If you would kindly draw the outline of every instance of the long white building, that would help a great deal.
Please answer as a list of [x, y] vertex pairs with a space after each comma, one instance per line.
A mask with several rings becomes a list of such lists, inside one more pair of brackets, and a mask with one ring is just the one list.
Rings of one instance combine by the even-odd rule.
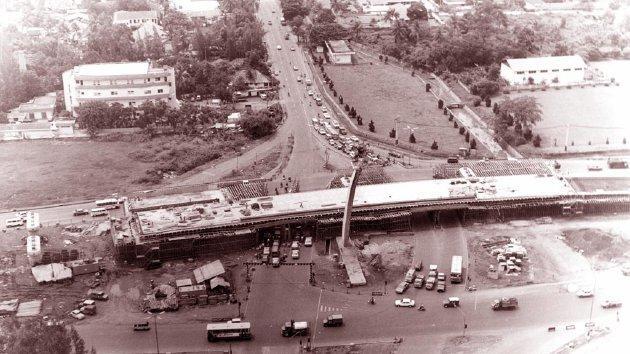
[[539, 57], [512, 59], [506, 59], [501, 64], [500, 73], [501, 77], [511, 85], [546, 84], [569, 84], [583, 82], [585, 79], [587, 65], [581, 57], [577, 55], [571, 56]]
[[110, 104], [117, 102], [127, 107], [137, 107], [146, 101], [164, 101], [171, 107], [177, 107], [176, 90], [174, 69], [168, 66], [156, 67], [150, 62], [128, 62], [126, 63], [108, 63], [90, 64], [77, 66], [63, 73], [64, 97], [66, 110], [76, 116], [76, 109], [83, 103], [90, 101], [103, 101]]

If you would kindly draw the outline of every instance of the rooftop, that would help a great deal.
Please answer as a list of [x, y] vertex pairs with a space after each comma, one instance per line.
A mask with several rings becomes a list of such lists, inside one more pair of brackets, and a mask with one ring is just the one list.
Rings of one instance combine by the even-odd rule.
[[116, 23], [121, 22], [125, 22], [129, 20], [140, 19], [157, 19], [158, 15], [156, 11], [118, 11], [113, 14], [113, 22]]
[[224, 274], [225, 270], [222, 264], [219, 260], [215, 260], [215, 261], [208, 263], [205, 265], [200, 267], [193, 270], [194, 277], [197, 284], [201, 284], [205, 281], [209, 280], [217, 276]]
[[82, 76], [86, 77], [90, 76], [99, 77], [127, 76], [132, 75], [145, 75], [156, 69], [161, 71], [161, 69], [153, 67], [150, 62], [127, 62], [105, 63], [88, 64], [76, 66], [73, 70], [75, 76]]
[[344, 40], [332, 40], [327, 42], [329, 46], [334, 53], [345, 53], [352, 52], [352, 51]]
[[587, 66], [583, 59], [578, 55], [574, 55], [572, 56], [563, 56], [541, 57], [537, 57], [513, 59], [506, 59], [505, 61], [509, 67], [510, 67], [515, 71], [521, 71], [546, 69], [550, 70], [553, 69], [576, 68], [583, 68]]
[[[160, 197], [160, 202], [168, 206], [137, 212], [141, 234], [148, 235], [175, 231], [237, 224], [241, 222], [254, 222], [287, 215], [314, 212], [336, 212], [344, 208], [348, 191], [347, 187], [298, 193], [293, 193], [241, 200], [239, 204], [226, 202], [226, 198], [221, 191], [213, 191], [222, 196], [216, 198], [214, 203], [203, 202], [205, 198], [197, 194], [186, 194]], [[506, 198], [540, 198], [575, 194], [574, 190], [567, 181], [554, 175], [521, 175], [517, 176], [485, 177], [463, 179], [425, 180], [384, 184], [357, 186], [354, 202], [354, 207], [377, 207], [385, 205], [425, 202], [456, 201], [477, 201], [498, 200]], [[151, 204], [154, 208], [159, 204], [148, 199], [136, 203]], [[181, 203], [177, 206], [171, 206], [183, 201], [190, 201], [185, 204]]]
[[37, 97], [26, 103], [22, 103], [17, 109], [21, 112], [37, 111], [46, 110], [53, 110], [55, 106], [56, 102], [56, 92], [52, 92], [44, 96]]

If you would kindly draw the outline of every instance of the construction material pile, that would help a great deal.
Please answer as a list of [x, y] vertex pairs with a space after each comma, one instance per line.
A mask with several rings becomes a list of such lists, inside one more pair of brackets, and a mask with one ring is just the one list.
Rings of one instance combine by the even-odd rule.
[[525, 261], [527, 257], [527, 251], [520, 241], [516, 239], [507, 237], [501, 237], [483, 241], [482, 246], [494, 257], [496, 257], [497, 267], [490, 265], [489, 274], [498, 272], [499, 271], [508, 274], [519, 275], [521, 272]]

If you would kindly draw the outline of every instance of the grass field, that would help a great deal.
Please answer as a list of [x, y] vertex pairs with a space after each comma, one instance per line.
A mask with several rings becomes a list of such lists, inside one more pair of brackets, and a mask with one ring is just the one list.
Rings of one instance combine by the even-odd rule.
[[76, 199], [97, 197], [126, 190], [134, 180], [142, 176], [153, 164], [138, 162], [127, 155], [137, 148], [137, 144], [129, 142], [53, 141], [34, 141], [10, 142], [0, 143], [0, 158], [3, 167], [0, 171], [0, 208], [12, 208], [18, 206], [28, 206], [55, 203]]
[[418, 145], [429, 151], [433, 140], [438, 141], [439, 151], [453, 153], [460, 147], [469, 145], [438, 108], [436, 100], [432, 94], [425, 92], [419, 81], [408, 73], [389, 65], [382, 64], [377, 60], [371, 65], [364, 63], [351, 66], [339, 66], [329, 65], [324, 68], [335, 85], [335, 89], [344, 99], [344, 103], [354, 106], [358, 114], [362, 116], [364, 125], [360, 128], [367, 130], [369, 121], [374, 121], [377, 134], [388, 137], [391, 129], [396, 127], [395, 121], [399, 119], [398, 136], [399, 140], [407, 142], [412, 129]]

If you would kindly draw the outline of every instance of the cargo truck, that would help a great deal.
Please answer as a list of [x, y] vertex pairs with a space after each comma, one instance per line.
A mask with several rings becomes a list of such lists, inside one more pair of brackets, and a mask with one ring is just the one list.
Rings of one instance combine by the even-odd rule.
[[518, 301], [516, 297], [507, 298], [503, 298], [494, 300], [491, 306], [491, 307], [494, 311], [503, 310], [512, 310], [517, 308], [518, 306]]
[[343, 318], [341, 314], [333, 314], [328, 316], [324, 321], [323, 319], [323, 326], [326, 327], [333, 327], [342, 326], [343, 324]]
[[305, 336], [309, 335], [309, 331], [308, 322], [304, 321], [297, 321], [291, 320], [290, 322], [286, 322], [282, 327], [282, 336], [287, 337], [291, 337], [300, 335], [301, 336]]

